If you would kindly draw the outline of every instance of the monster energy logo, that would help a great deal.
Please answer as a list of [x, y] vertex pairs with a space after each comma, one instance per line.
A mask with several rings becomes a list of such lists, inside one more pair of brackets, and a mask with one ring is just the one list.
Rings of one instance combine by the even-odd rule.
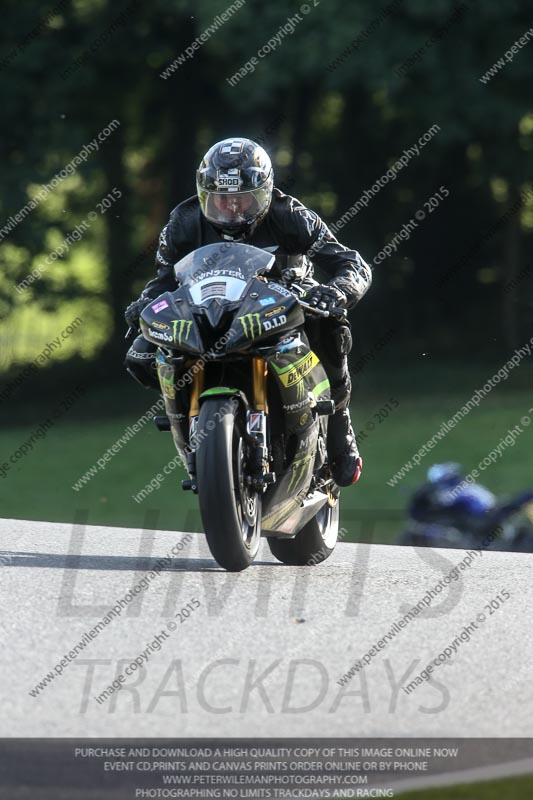
[[296, 390], [297, 400], [299, 401], [304, 399], [306, 391], [306, 387], [304, 382], [300, 381], [296, 386]]
[[[261, 319], [259, 313], [250, 313], [238, 318], [243, 328], [243, 331], [246, 337], [251, 339], [261, 335], [262, 329]], [[255, 328], [257, 328], [257, 333], [254, 333]]]
[[190, 333], [192, 322], [191, 320], [186, 320], [183, 319], [179, 320], [173, 320], [173, 333], [174, 341], [181, 345], [183, 339], [187, 339]]
[[305, 476], [306, 470], [308, 464], [310, 459], [307, 457], [294, 462], [290, 481], [287, 490], [288, 494], [294, 489], [295, 489]]

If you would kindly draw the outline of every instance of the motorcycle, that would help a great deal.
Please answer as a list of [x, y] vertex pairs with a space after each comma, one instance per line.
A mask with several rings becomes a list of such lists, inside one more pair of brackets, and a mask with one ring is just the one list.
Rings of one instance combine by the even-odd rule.
[[533, 552], [533, 490], [523, 491], [508, 499], [499, 499], [491, 492], [479, 484], [466, 483], [459, 464], [435, 464], [428, 470], [427, 481], [414, 494], [408, 506], [409, 521], [407, 526], [400, 536], [398, 543], [404, 545], [456, 548], [461, 549], [483, 549], [522, 552]]
[[[245, 244], [228, 242], [200, 247], [174, 265], [179, 289], [161, 294], [144, 309], [139, 322], [143, 336], [157, 346], [156, 366], [167, 415], [155, 419], [158, 430], [169, 431], [190, 477], [181, 486], [198, 495], [201, 518], [210, 552], [219, 565], [229, 571], [242, 571], [252, 563], [263, 535], [276, 559], [288, 565], [314, 565], [330, 557], [338, 538], [340, 492], [330, 474], [326, 451], [327, 419], [334, 411], [328, 378], [316, 354], [310, 348], [304, 328], [305, 314], [329, 315], [305, 304], [297, 284], [288, 286], [268, 277], [276, 258], [270, 252]], [[331, 313], [344, 317], [346, 310], [338, 308]]]

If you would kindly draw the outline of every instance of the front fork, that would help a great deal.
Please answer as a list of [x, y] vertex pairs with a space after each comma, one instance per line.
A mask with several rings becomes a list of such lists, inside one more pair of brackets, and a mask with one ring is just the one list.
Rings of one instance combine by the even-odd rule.
[[[275, 475], [269, 471], [269, 460], [267, 430], [267, 383], [268, 367], [266, 361], [259, 357], [254, 357], [252, 361], [253, 405], [246, 414], [249, 451], [247, 461], [248, 482], [260, 491], [265, 491], [267, 485], [275, 481]], [[198, 433], [198, 420], [200, 409], [200, 396], [204, 388], [204, 372], [203, 367], [194, 374], [191, 388], [189, 414], [189, 447], [187, 459], [187, 467], [192, 481], [183, 481], [184, 488], [196, 488], [195, 448], [191, 449]]]
[[183, 488], [192, 488], [195, 492], [197, 491], [196, 480], [196, 449], [194, 445], [198, 431], [198, 421], [200, 410], [200, 394], [202, 393], [204, 385], [204, 370], [203, 363], [201, 367], [193, 376], [193, 380], [191, 386], [189, 409], [189, 445], [187, 453], [187, 469], [191, 477], [191, 481], [182, 481]]
[[253, 390], [253, 409], [247, 410], [247, 430], [249, 442], [249, 453], [247, 461], [248, 482], [259, 491], [265, 491], [268, 484], [272, 483], [276, 480], [274, 474], [269, 471], [269, 460], [267, 430], [267, 418], [268, 414], [267, 397], [267, 384], [268, 366], [265, 360], [259, 357], [254, 357], [252, 364]]

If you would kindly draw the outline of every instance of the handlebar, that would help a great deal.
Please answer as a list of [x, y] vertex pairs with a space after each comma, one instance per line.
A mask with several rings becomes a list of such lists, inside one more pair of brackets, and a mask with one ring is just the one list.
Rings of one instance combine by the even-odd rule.
[[305, 310], [307, 312], [326, 318], [330, 316], [337, 319], [345, 319], [347, 316], [347, 310], [342, 307], [335, 307], [330, 311], [326, 310], [322, 310], [310, 305], [305, 303], [300, 300], [300, 304]]

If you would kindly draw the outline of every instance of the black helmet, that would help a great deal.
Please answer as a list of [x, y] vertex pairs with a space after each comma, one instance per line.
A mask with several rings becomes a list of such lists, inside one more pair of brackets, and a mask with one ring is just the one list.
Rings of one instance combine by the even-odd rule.
[[243, 138], [230, 138], [213, 145], [204, 157], [197, 171], [197, 191], [201, 209], [205, 217], [222, 235], [226, 240], [241, 240], [247, 238], [264, 217], [270, 206], [273, 187], [273, 171], [270, 158], [264, 149], [251, 140]]

